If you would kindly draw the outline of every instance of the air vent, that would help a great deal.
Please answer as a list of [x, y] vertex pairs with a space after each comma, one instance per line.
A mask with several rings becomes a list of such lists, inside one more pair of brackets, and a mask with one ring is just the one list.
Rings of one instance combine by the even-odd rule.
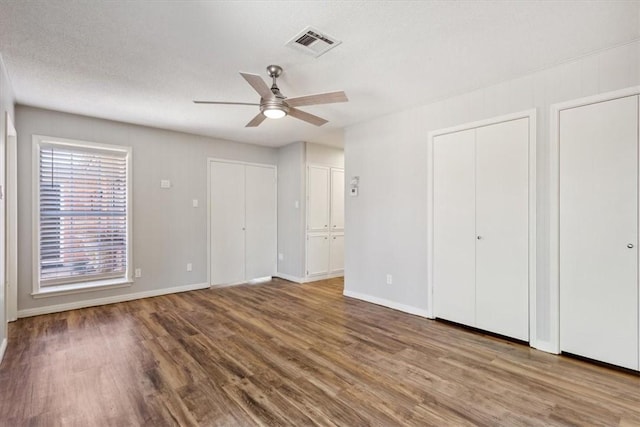
[[312, 27], [307, 27], [291, 39], [286, 45], [305, 53], [315, 57], [319, 57], [331, 49], [341, 44], [341, 41], [334, 38]]

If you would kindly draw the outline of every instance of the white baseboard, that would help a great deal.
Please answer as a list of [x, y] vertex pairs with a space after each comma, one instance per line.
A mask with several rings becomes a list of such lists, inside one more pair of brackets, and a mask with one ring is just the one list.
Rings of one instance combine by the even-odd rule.
[[536, 340], [532, 339], [530, 343], [530, 346], [544, 352], [555, 354], [560, 354], [560, 350], [557, 345], [554, 344], [548, 341], [540, 340]]
[[422, 309], [408, 305], [399, 303], [389, 300], [356, 292], [350, 291], [345, 289], [342, 295], [349, 297], [361, 300], [393, 309], [407, 313], [427, 318], [431, 318], [431, 317], [427, 310]]
[[326, 274], [314, 276], [307, 277], [304, 279], [304, 283], [306, 283], [323, 280], [340, 277], [344, 277], [344, 272], [337, 272], [339, 273]]
[[0, 344], [0, 363], [1, 365], [7, 346], [7, 338], [4, 338]]
[[108, 297], [85, 300], [70, 303], [53, 305], [29, 309], [18, 310], [18, 318], [21, 318], [53, 313], [76, 309], [122, 302], [151, 297], [182, 292], [209, 288], [209, 283], [201, 283], [188, 285], [127, 294], [119, 295]]
[[302, 277], [299, 277], [279, 272], [275, 274], [275, 277], [277, 277], [293, 282], [301, 284], [306, 282], [306, 279]]
[[300, 284], [308, 283], [323, 280], [345, 276], [343, 272], [338, 272], [340, 273], [326, 274], [321, 275], [306, 277], [299, 277], [290, 275], [283, 273], [276, 273], [275, 276], [280, 278], [294, 282]]

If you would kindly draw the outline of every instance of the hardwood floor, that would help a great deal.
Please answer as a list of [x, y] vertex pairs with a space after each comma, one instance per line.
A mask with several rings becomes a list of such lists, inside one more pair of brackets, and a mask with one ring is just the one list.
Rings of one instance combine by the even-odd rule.
[[625, 426], [640, 425], [640, 376], [581, 361], [547, 354], [518, 344], [343, 297], [341, 278], [301, 286], [277, 279], [265, 284], [196, 291], [24, 319], [10, 325], [10, 344], [0, 369], [0, 425], [67, 425], [72, 426], [125, 425], [294, 425], [389, 426], [400, 425], [507, 425], [588, 425]]

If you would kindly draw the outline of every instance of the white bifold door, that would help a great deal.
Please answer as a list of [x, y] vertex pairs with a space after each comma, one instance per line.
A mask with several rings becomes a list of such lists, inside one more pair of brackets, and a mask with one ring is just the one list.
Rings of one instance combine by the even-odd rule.
[[638, 95], [562, 110], [559, 114], [560, 182], [560, 240], [559, 244], [560, 266], [560, 347], [563, 351], [633, 369], [639, 369], [638, 222]]
[[253, 279], [272, 276], [276, 270], [277, 237], [276, 196], [276, 174], [275, 167], [218, 161], [211, 161], [210, 166], [210, 212], [211, 248], [210, 252], [211, 280], [213, 285], [241, 283]]
[[433, 275], [435, 316], [444, 319], [523, 340], [529, 340], [529, 158], [529, 120], [523, 118], [434, 137], [434, 265]]

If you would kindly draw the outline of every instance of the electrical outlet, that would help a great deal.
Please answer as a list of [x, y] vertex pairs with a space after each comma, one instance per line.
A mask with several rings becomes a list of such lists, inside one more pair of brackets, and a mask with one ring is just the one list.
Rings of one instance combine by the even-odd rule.
[[189, 272], [193, 271], [192, 270], [192, 263], [187, 263], [186, 267], [186, 271]]
[[387, 274], [386, 277], [386, 283], [387, 285], [391, 285], [393, 283], [393, 279], [391, 274]]
[[279, 261], [283, 261], [284, 259], [284, 255], [283, 253], [279, 253], [278, 255], [278, 259]]
[[134, 272], [135, 278], [138, 278], [142, 277], [142, 270], [140, 268], [136, 268]]
[[170, 180], [163, 179], [160, 183], [160, 187], [164, 189], [169, 189], [171, 186], [171, 184]]

